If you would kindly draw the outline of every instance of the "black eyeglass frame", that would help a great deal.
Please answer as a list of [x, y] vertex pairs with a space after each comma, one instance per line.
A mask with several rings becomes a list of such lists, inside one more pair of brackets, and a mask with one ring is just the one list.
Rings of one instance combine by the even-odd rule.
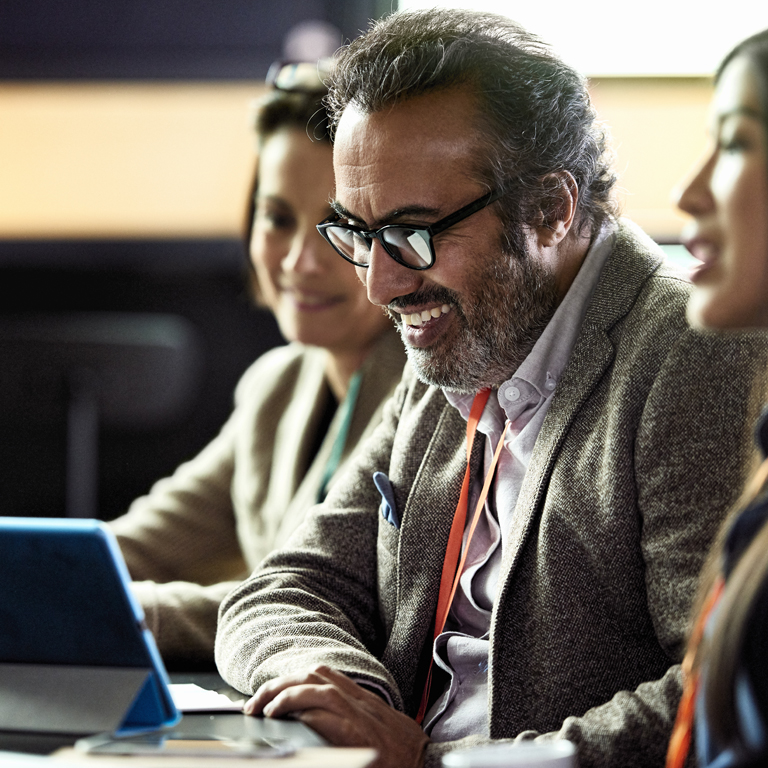
[[[386, 225], [376, 230], [366, 230], [355, 225], [339, 223], [337, 213], [315, 226], [318, 231], [337, 253], [349, 262], [359, 267], [368, 268], [369, 264], [360, 263], [343, 253], [331, 240], [326, 230], [332, 227], [342, 228], [350, 231], [358, 235], [368, 242], [369, 252], [372, 246], [373, 239], [377, 239], [388, 255], [399, 264], [407, 268], [420, 271], [428, 269], [435, 265], [436, 255], [432, 238], [463, 220], [485, 208], [503, 196], [502, 191], [492, 190], [481, 197], [434, 223], [427, 226], [399, 224], [392, 224]], [[394, 228], [407, 229], [427, 236], [424, 240], [428, 243], [431, 259], [430, 263], [424, 266], [415, 266], [407, 263], [396, 253], [390, 250], [391, 245], [384, 240], [383, 233], [387, 230]]]

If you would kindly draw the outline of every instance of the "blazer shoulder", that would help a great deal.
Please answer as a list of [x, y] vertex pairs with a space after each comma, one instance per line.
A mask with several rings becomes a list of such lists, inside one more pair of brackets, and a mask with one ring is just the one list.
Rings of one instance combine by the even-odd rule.
[[665, 262], [665, 255], [659, 246], [637, 226], [628, 220], [621, 219], [616, 226], [611, 252], [603, 268], [585, 318], [586, 325], [610, 332], [617, 324], [621, 327], [638, 320], [662, 322], [672, 322], [682, 327], [690, 287], [684, 277], [670, 269]]
[[268, 350], [248, 367], [241, 377], [235, 389], [235, 403], [239, 404], [252, 398], [256, 392], [261, 393], [282, 389], [298, 379], [302, 368], [308, 368], [323, 371], [324, 359], [322, 350], [304, 346], [298, 343], [291, 343]]

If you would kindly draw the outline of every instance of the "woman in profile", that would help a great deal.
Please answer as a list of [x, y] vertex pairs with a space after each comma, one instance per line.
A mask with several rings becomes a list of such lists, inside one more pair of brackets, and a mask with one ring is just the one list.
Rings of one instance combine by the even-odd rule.
[[196, 457], [159, 482], [112, 524], [134, 582], [134, 587], [165, 662], [175, 668], [214, 668], [213, 651], [218, 608], [221, 599], [301, 523], [309, 507], [322, 500], [360, 442], [378, 425], [382, 407], [401, 377], [406, 354], [390, 320], [369, 301], [352, 265], [338, 256], [314, 228], [332, 212], [328, 204], [333, 194], [332, 153], [318, 69], [314, 64], [272, 68], [272, 91], [258, 106], [255, 122], [258, 156], [247, 226], [247, 238], [258, 300], [272, 310], [289, 345], [267, 352], [248, 369], [237, 386], [234, 412], [217, 437]]
[[[693, 732], [699, 765], [708, 768], [768, 765], [768, 459], [755, 474], [738, 507], [724, 527], [703, 574], [687, 654], [683, 665], [684, 691], [667, 759], [668, 768], [684, 766]], [[694, 290], [687, 309], [691, 324], [710, 329], [768, 328], [768, 29], [742, 42], [728, 55], [718, 71], [712, 110], [713, 149], [682, 193], [677, 205], [694, 219], [685, 237], [690, 252], [702, 262], [693, 276]], [[768, 456], [768, 414], [758, 423], [757, 434], [764, 456]]]

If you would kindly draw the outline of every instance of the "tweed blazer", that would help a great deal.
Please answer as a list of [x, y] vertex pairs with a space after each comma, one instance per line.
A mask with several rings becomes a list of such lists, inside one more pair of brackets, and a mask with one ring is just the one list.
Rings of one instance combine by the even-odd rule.
[[[662, 265], [663, 254], [639, 229], [623, 221], [536, 442], [507, 537], [491, 621], [487, 734], [427, 747], [426, 766], [438, 766], [445, 751], [490, 740], [565, 737], [578, 744], [580, 766], [661, 766], [680, 691], [679, 668], [691, 599], [706, 550], [727, 508], [738, 496], [753, 454], [749, 425], [764, 397], [768, 350], [763, 336], [714, 336], [691, 331], [684, 320], [689, 284]], [[415, 716], [424, 682], [444, 553], [466, 463], [465, 422], [439, 389], [419, 383], [409, 366], [381, 424], [343, 480], [288, 541], [221, 604], [216, 654], [219, 671], [235, 687], [249, 694], [269, 678], [322, 662], [385, 689], [396, 707]], [[370, 477], [375, 470], [388, 474], [402, 523], [398, 529], [379, 512], [380, 497]], [[471, 459], [477, 472], [482, 455], [479, 444]]]
[[[325, 377], [325, 351], [295, 343], [266, 352], [246, 372], [237, 386], [234, 412], [217, 437], [197, 457], [179, 467], [173, 475], [156, 483], [148, 495], [135, 501], [127, 514], [112, 523], [140, 600], [163, 657], [176, 666], [205, 663], [212, 667], [216, 621], [220, 600], [249, 573], [267, 553], [284, 542], [316, 502], [324, 471], [343, 418], [339, 408], [322, 441], [317, 440], [318, 424], [330, 396]], [[394, 328], [377, 342], [363, 365], [361, 386], [339, 466], [331, 481], [331, 487], [357, 447], [381, 421], [383, 406], [401, 378], [406, 354]]]

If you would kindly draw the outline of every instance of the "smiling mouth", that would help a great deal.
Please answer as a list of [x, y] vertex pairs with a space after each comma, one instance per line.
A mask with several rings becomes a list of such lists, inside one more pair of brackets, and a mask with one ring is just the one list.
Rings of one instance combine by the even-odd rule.
[[719, 249], [712, 243], [700, 239], [686, 243], [686, 248], [693, 257], [704, 264], [710, 264], [718, 259], [719, 253]]
[[443, 304], [440, 306], [435, 306], [430, 309], [426, 309], [420, 312], [408, 313], [402, 313], [401, 315], [404, 325], [412, 327], [419, 327], [427, 323], [432, 319], [436, 319], [447, 313], [451, 310], [451, 305], [447, 304]]
[[309, 310], [316, 310], [323, 309], [337, 304], [342, 300], [338, 297], [318, 294], [308, 294], [290, 288], [284, 290], [285, 294], [289, 297], [297, 307]]

